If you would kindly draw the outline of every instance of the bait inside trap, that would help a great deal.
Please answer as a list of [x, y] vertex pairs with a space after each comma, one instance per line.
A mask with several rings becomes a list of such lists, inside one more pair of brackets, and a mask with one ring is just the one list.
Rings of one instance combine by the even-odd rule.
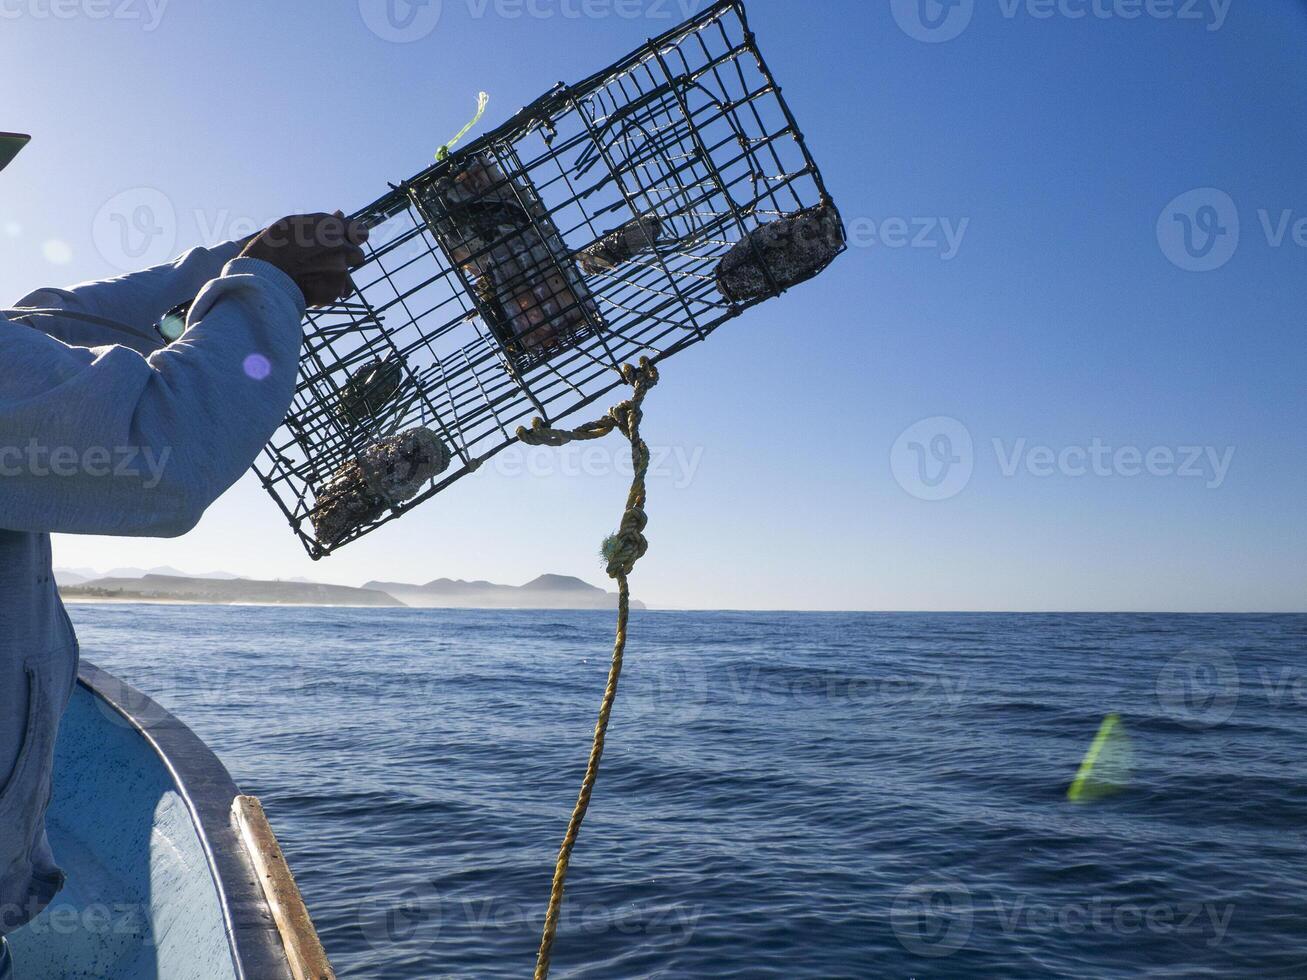
[[299, 384], [289, 416], [254, 468], [313, 558], [319, 558], [411, 510], [516, 441], [516, 429], [538, 416], [551, 425], [622, 385], [621, 364], [647, 357], [654, 363], [705, 338], [722, 323], [822, 271], [846, 247], [843, 224], [801, 133], [754, 40], [741, 0], [725, 0], [576, 86], [559, 85], [497, 129], [400, 185], [354, 216], [373, 225], [365, 264], [353, 274], [357, 292], [349, 301], [308, 312]]

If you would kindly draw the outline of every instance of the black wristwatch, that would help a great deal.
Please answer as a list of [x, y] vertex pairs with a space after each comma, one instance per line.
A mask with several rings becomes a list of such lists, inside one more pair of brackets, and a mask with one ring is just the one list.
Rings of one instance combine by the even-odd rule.
[[164, 341], [165, 345], [169, 345], [179, 339], [185, 331], [189, 314], [194, 301], [190, 300], [178, 305], [167, 312], [159, 322], [154, 325], [154, 332]]

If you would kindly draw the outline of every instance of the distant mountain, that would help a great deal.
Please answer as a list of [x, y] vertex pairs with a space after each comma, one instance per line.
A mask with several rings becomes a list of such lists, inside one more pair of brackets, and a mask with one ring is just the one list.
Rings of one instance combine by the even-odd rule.
[[556, 591], [586, 593], [600, 592], [604, 591], [576, 577], [549, 574], [545, 574], [520, 587], [524, 590], [541, 591]]
[[54, 576], [58, 585], [63, 586], [71, 586], [78, 585], [98, 577], [98, 573], [90, 569], [54, 569]]
[[[574, 577], [555, 575], [544, 575], [522, 586], [510, 586], [481, 581], [439, 579], [423, 585], [374, 581], [365, 584], [364, 589], [386, 592], [410, 606], [429, 608], [490, 608], [603, 609], [616, 608], [617, 596]], [[643, 609], [643, 604], [633, 600], [632, 608]]]
[[73, 575], [88, 578], [92, 578], [101, 577], [100, 573], [93, 569], [81, 567], [61, 569], [59, 568], [54, 569], [55, 573], [67, 572]]
[[157, 569], [150, 570], [132, 567], [124, 567], [112, 569], [98, 577], [102, 578], [125, 579], [140, 579], [152, 573], [177, 577], [188, 577], [184, 573], [170, 567], [164, 566]]
[[223, 580], [237, 580], [239, 576], [227, 572], [217, 571], [196, 575], [181, 571], [170, 566], [160, 566], [148, 570], [134, 567], [116, 568], [104, 573], [88, 568], [54, 569], [55, 577], [60, 584], [75, 584], [101, 578], [139, 579], [151, 574], [172, 577]]
[[[64, 597], [71, 600], [164, 601], [309, 605], [331, 605], [448, 608], [605, 609], [615, 608], [618, 596], [572, 576], [545, 574], [521, 586], [442, 578], [422, 585], [375, 581], [366, 583], [361, 589], [321, 584], [302, 578], [272, 581], [247, 580], [223, 571], [194, 577], [169, 566], [151, 569], [118, 568], [103, 577], [91, 569], [58, 569], [54, 574]], [[645, 609], [643, 603], [632, 601], [632, 608]]]
[[161, 575], [147, 573], [141, 577], [106, 577], [74, 585], [61, 585], [61, 594], [68, 600], [169, 601], [227, 604], [335, 605], [377, 607], [402, 607], [404, 603], [390, 594], [380, 591], [311, 583], [233, 579], [207, 579]]

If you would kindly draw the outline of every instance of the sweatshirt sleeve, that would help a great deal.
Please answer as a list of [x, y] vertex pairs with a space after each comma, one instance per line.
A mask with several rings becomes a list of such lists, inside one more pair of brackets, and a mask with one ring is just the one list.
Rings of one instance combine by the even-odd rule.
[[181, 340], [146, 357], [123, 346], [75, 348], [27, 327], [0, 319], [0, 495], [0, 528], [19, 531], [176, 537], [193, 528], [206, 508], [241, 477], [283, 420], [292, 398], [298, 366], [304, 299], [297, 285], [279, 269], [256, 259], [237, 258], [201, 290]]
[[205, 284], [219, 276], [224, 266], [239, 255], [241, 244], [233, 242], [212, 248], [195, 248], [171, 263], [105, 281], [87, 283], [62, 289], [46, 288], [35, 291], [22, 299], [15, 307], [71, 311], [113, 321], [130, 329], [130, 333], [68, 317], [34, 317], [27, 321], [31, 326], [71, 346], [92, 347], [108, 344], [122, 345], [147, 355], [164, 345], [152, 328], [169, 310], [196, 297]]

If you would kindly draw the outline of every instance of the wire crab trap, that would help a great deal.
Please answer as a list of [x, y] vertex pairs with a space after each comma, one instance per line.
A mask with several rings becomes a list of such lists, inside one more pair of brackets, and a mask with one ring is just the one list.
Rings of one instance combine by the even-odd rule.
[[795, 121], [754, 40], [742, 0], [725, 0], [576, 86], [561, 84], [497, 129], [417, 175], [354, 216], [373, 226], [365, 264], [354, 273], [355, 297], [308, 313], [301, 372], [290, 414], [255, 468], [314, 560], [356, 540], [434, 496], [517, 440], [517, 428], [538, 416], [550, 425], [622, 385], [621, 365], [645, 357], [656, 362], [704, 339], [723, 322], [817, 274], [846, 248], [843, 224]]

